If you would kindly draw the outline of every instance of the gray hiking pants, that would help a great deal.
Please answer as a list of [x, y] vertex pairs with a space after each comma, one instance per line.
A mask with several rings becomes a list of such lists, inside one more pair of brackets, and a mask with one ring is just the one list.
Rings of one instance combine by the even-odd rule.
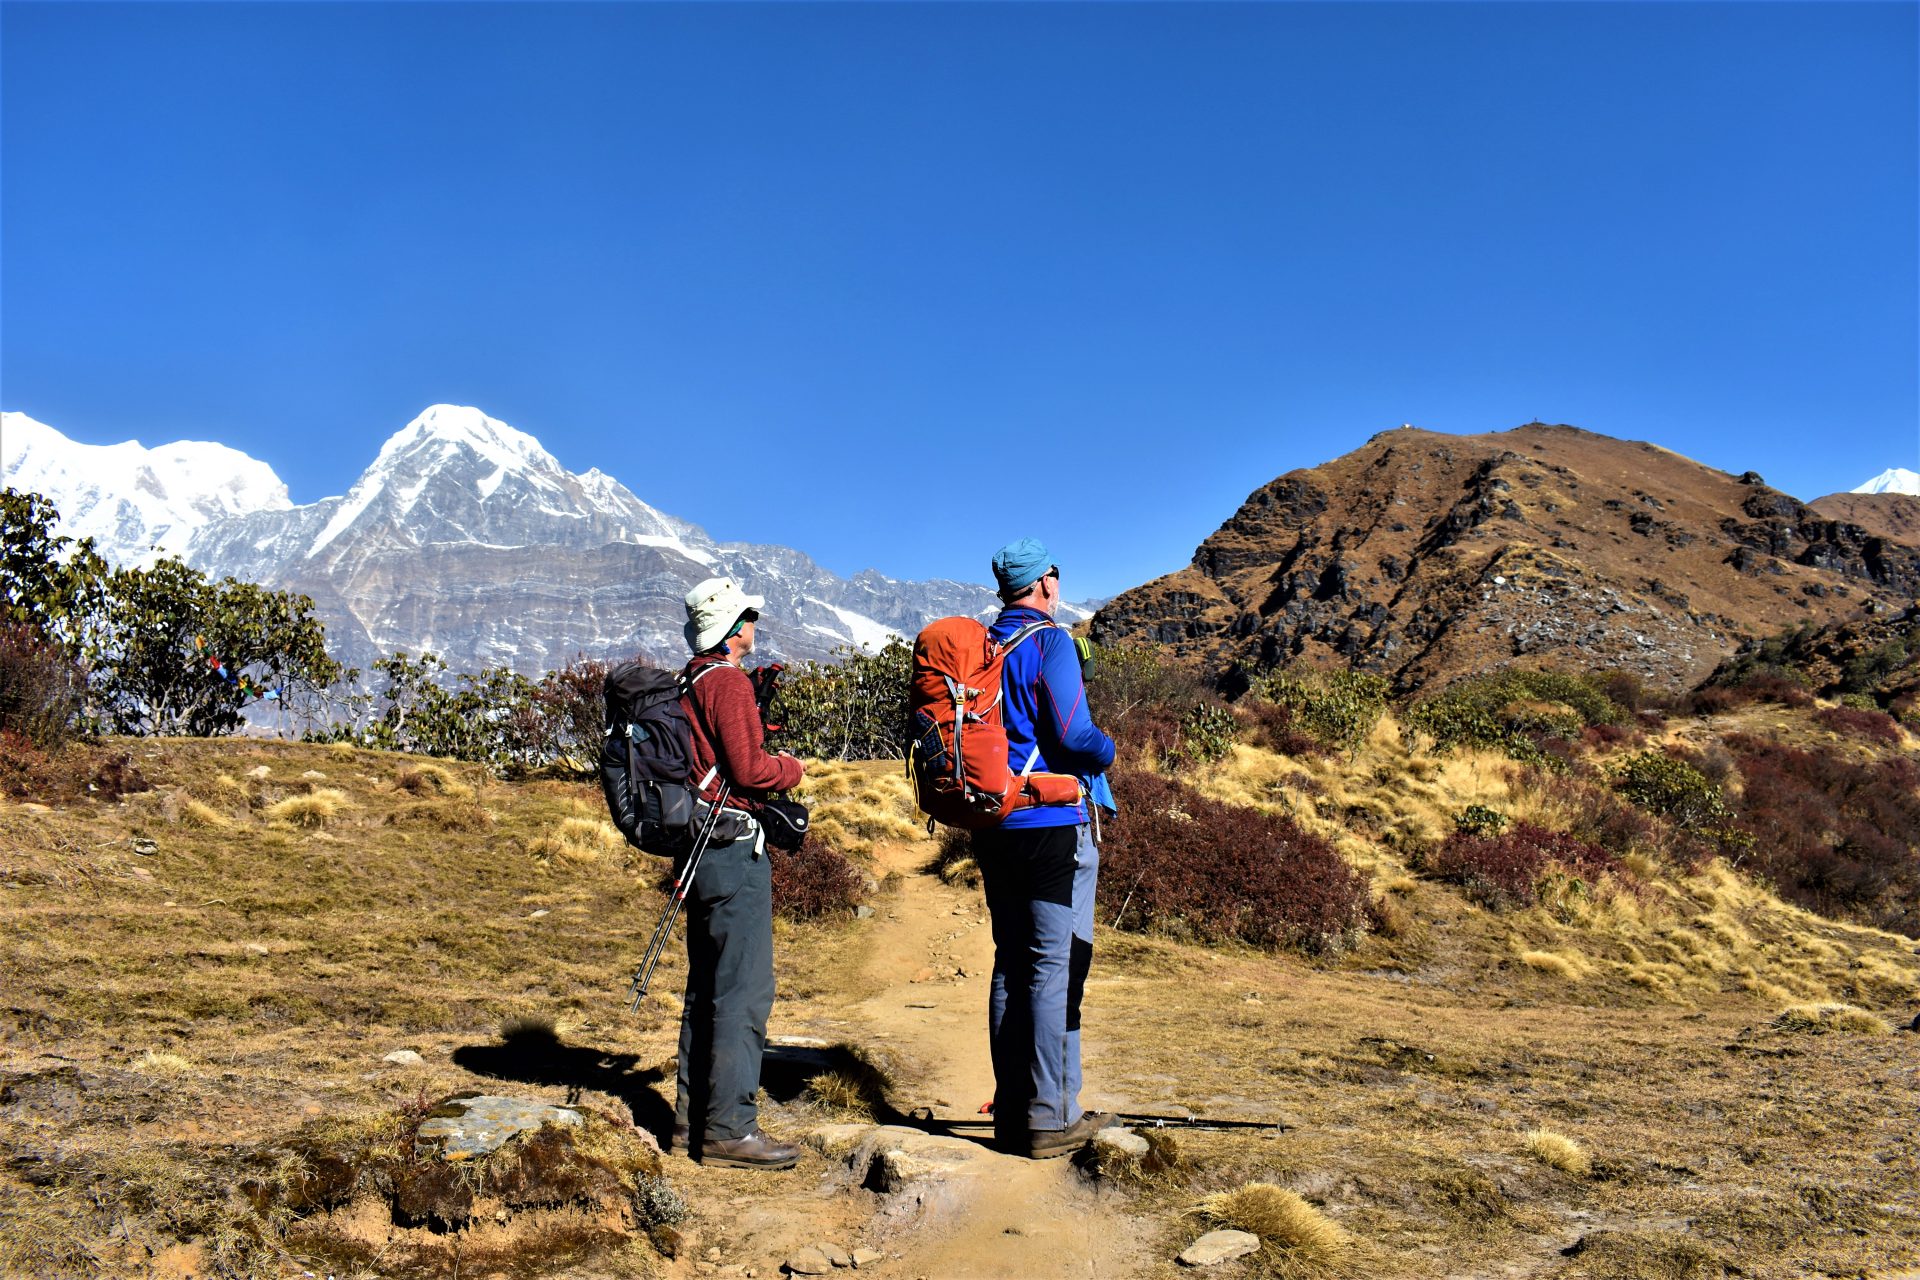
[[1091, 959], [1098, 852], [1089, 825], [985, 830], [974, 834], [972, 847], [982, 874], [995, 946], [989, 1013], [990, 1044], [996, 1084], [994, 1106], [996, 1128], [1004, 1137], [1021, 1137], [1025, 1130], [1058, 1130], [1077, 1122], [1081, 1114], [1080, 1007]]
[[695, 1139], [729, 1140], [750, 1135], [757, 1128], [757, 1101], [768, 1019], [774, 999], [770, 864], [758, 829], [730, 844], [710, 847], [702, 858], [685, 905], [689, 963], [680, 1035], [675, 1124], [689, 1124]]

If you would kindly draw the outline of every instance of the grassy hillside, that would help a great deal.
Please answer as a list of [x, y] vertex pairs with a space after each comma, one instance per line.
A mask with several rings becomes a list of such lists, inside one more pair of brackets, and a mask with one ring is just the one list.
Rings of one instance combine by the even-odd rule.
[[[1263, 1250], [1218, 1275], [1800, 1276], [1920, 1266], [1913, 1057], [1920, 965], [1912, 939], [1792, 907], [1726, 859], [1679, 861], [1651, 827], [1607, 875], [1541, 877], [1530, 905], [1499, 899], [1437, 861], [1469, 804], [1558, 831], [1592, 818], [1565, 776], [1481, 750], [1413, 751], [1389, 718], [1353, 754], [1284, 755], [1245, 743], [1178, 772], [1203, 795], [1288, 819], [1366, 877], [1366, 920], [1314, 955], [1229, 942], [1200, 946], [1180, 921], [1104, 909], [1084, 1028], [1090, 1104], [1288, 1122], [1292, 1129], [1179, 1132], [1172, 1164], [1142, 1181], [1094, 1183], [1060, 1165], [1058, 1195], [1014, 1222], [892, 1218], [874, 1191], [836, 1186], [818, 1154], [784, 1177], [664, 1165], [689, 1210], [675, 1258], [648, 1242], [498, 1263], [500, 1275], [772, 1274], [794, 1244], [828, 1238], [874, 1242], [890, 1275], [1019, 1274], [1017, 1248], [1122, 1251], [1126, 1274], [1174, 1275], [1173, 1256], [1213, 1221], [1259, 1230]], [[0, 805], [0, 905], [8, 941], [0, 1042], [0, 1272], [8, 1275], [401, 1274], [401, 1254], [356, 1263], [318, 1252], [283, 1195], [316, 1131], [390, 1124], [455, 1091], [480, 1089], [572, 1102], [658, 1132], [668, 1123], [676, 1005], [668, 996], [627, 1014], [624, 984], [661, 907], [657, 864], [622, 849], [592, 787], [568, 781], [500, 782], [475, 769], [362, 750], [233, 740], [110, 742], [151, 789], [103, 800], [114, 788]], [[847, 1116], [968, 1118], [985, 1095], [985, 931], [979, 894], [914, 822], [897, 763], [824, 766], [811, 781], [822, 833], [862, 870], [870, 912], [778, 924], [776, 1039], [821, 1047], [769, 1060], [767, 1127], [789, 1136]], [[1866, 753], [1800, 711], [1756, 704], [1585, 748], [1594, 768], [1663, 742], [1700, 753], [1735, 731]], [[679, 988], [677, 944], [657, 987]]]

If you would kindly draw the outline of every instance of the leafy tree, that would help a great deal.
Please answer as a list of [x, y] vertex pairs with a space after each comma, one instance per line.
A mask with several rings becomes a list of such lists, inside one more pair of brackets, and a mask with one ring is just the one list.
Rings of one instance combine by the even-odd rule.
[[228, 579], [217, 582], [173, 557], [145, 569], [118, 569], [106, 576], [104, 608], [80, 646], [89, 671], [91, 713], [100, 728], [117, 733], [208, 736], [230, 732], [240, 724], [242, 708], [255, 699], [242, 684], [296, 698], [335, 683], [344, 671], [326, 652], [324, 630], [307, 597]]
[[32, 628], [34, 632], [71, 653], [77, 653], [79, 641], [89, 624], [104, 608], [108, 567], [88, 538], [79, 542], [53, 533], [59, 517], [56, 507], [41, 495], [8, 488], [0, 491], [0, 618]]

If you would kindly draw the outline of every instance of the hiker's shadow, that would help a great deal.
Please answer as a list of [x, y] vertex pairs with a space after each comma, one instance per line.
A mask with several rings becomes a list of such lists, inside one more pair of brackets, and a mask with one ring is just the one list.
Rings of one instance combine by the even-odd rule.
[[[589, 1089], [616, 1097], [628, 1107], [633, 1123], [665, 1142], [674, 1122], [672, 1103], [651, 1086], [672, 1078], [674, 1058], [650, 1067], [641, 1067], [637, 1055], [563, 1043], [551, 1027], [535, 1026], [509, 1030], [498, 1043], [461, 1046], [451, 1054], [453, 1063], [475, 1074], [505, 1081], [567, 1089], [570, 1102]], [[876, 1123], [911, 1127], [926, 1132], [990, 1143], [990, 1130], [983, 1136], [978, 1125], [935, 1120], [925, 1111], [903, 1112], [888, 1097], [888, 1079], [862, 1053], [845, 1045], [803, 1045], [776, 1042], [765, 1046], [760, 1085], [770, 1099], [782, 1103], [821, 1097], [870, 1114]]]
[[475, 1074], [506, 1081], [568, 1089], [568, 1101], [576, 1101], [582, 1091], [593, 1090], [615, 1096], [628, 1106], [633, 1124], [664, 1139], [673, 1125], [673, 1105], [650, 1086], [671, 1076], [672, 1060], [652, 1067], [641, 1067], [637, 1055], [563, 1043], [550, 1027], [536, 1026], [509, 1030], [498, 1043], [460, 1046], [451, 1055], [453, 1063]]

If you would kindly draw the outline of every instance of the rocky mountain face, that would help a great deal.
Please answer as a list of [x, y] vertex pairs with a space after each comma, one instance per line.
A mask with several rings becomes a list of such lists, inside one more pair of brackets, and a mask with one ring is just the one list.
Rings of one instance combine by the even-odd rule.
[[63, 534], [76, 538], [92, 537], [101, 554], [118, 565], [147, 565], [166, 554], [182, 554], [195, 532], [214, 519], [253, 511], [284, 511], [291, 506], [287, 489], [268, 465], [217, 443], [183, 441], [147, 449], [134, 440], [111, 446], [84, 446], [22, 412], [0, 412], [0, 485], [55, 497], [60, 507]]
[[[531, 436], [472, 408], [437, 404], [390, 437], [347, 494], [296, 507], [266, 465], [219, 445], [179, 444], [148, 451], [132, 444], [103, 449], [79, 445], [17, 413], [5, 418], [6, 483], [46, 494], [58, 504], [68, 536], [95, 536], [108, 558], [124, 564], [151, 561], [156, 542], [203, 570], [311, 595], [337, 658], [360, 668], [396, 650], [440, 653], [456, 671], [503, 664], [532, 675], [580, 656], [612, 658], [640, 652], [675, 662], [685, 655], [683, 594], [703, 577], [729, 573], [768, 601], [758, 635], [761, 655], [788, 661], [827, 658], [842, 645], [877, 647], [942, 615], [992, 613], [998, 602], [985, 586], [941, 580], [899, 582], [872, 571], [841, 579], [790, 547], [716, 541], [698, 526], [655, 509], [603, 472], [569, 473]], [[1088, 616], [1069, 607], [1065, 620]]]
[[1382, 433], [1354, 452], [1320, 466], [1288, 473], [1260, 489], [1197, 550], [1189, 567], [1118, 596], [1094, 616], [1092, 634], [1101, 643], [1157, 643], [1228, 675], [1297, 662], [1361, 667], [1388, 675], [1402, 691], [1502, 664], [1625, 669], [1667, 688], [1695, 685], [1744, 640], [1808, 620], [1827, 621], [1870, 605], [1902, 609], [1920, 592], [1920, 548], [1815, 509], [1766, 485], [1756, 473], [1733, 477], [1650, 444], [1619, 440], [1563, 425], [1533, 424], [1505, 432], [1456, 437], [1407, 428]]
[[187, 559], [201, 568], [310, 594], [339, 656], [358, 667], [397, 649], [438, 652], [459, 670], [502, 664], [532, 674], [563, 665], [578, 655], [607, 658], [640, 652], [675, 661], [685, 656], [683, 594], [701, 578], [728, 573], [768, 601], [758, 638], [761, 655], [788, 661], [825, 658], [842, 645], [878, 647], [893, 633], [911, 634], [932, 617], [993, 609], [994, 597], [986, 587], [947, 581], [898, 582], [871, 571], [843, 580], [790, 547], [718, 542], [697, 526], [654, 509], [602, 471], [570, 474], [530, 436], [469, 407], [432, 406], [388, 441], [348, 494], [308, 505], [212, 522], [193, 539]]

